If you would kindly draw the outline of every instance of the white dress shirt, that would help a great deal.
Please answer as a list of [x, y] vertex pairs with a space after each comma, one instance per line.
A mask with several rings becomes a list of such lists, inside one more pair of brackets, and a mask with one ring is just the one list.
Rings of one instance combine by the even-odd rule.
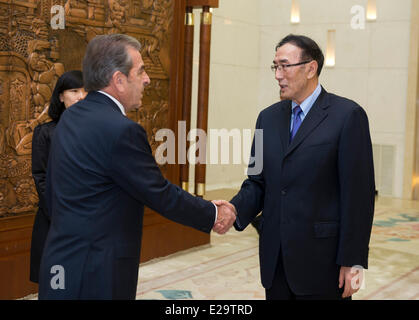
[[126, 116], [126, 114], [125, 110], [123, 106], [116, 98], [109, 94], [103, 91], [99, 91], [101, 90], [97, 91], [107, 96], [115, 102], [120, 109], [122, 113], [122, 114]]

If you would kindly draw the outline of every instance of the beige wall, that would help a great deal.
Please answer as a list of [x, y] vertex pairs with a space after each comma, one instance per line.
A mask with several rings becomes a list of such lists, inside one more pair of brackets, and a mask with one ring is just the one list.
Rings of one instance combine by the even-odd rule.
[[405, 164], [404, 171], [403, 194], [408, 199], [412, 193], [412, 185], [414, 190], [413, 195], [413, 199], [419, 200], [419, 138], [418, 140], [419, 128], [418, 124], [419, 122], [419, 1], [412, 1], [410, 32], [410, 44], [409, 61], [408, 74], [407, 97], [406, 118], [405, 141]]
[[[405, 171], [405, 163], [412, 163], [412, 152], [405, 152], [406, 139], [412, 136], [412, 130], [406, 131], [406, 116], [408, 85], [412, 0], [377, 0], [377, 20], [373, 22], [365, 21], [365, 30], [355, 30], [351, 28], [352, 13], [351, 8], [355, 5], [367, 6], [367, 0], [299, 0], [300, 8], [300, 24], [290, 24], [291, 0], [220, 0], [220, 8], [214, 10], [211, 61], [209, 128], [253, 128], [258, 114], [262, 109], [279, 100], [278, 86], [269, 68], [272, 63], [276, 43], [289, 33], [304, 34], [314, 39], [326, 52], [327, 30], [331, 29], [336, 30], [336, 65], [332, 68], [324, 68], [320, 80], [326, 90], [353, 99], [364, 107], [369, 117], [373, 144], [380, 146], [393, 146], [383, 151], [383, 156], [374, 160], [381, 172], [376, 172], [376, 178], [379, 185], [383, 185], [384, 194], [400, 197], [409, 195], [403, 191], [403, 186], [409, 178], [409, 170]], [[207, 170], [207, 189], [239, 186], [244, 178], [243, 165], [208, 165]], [[199, 11], [195, 11], [196, 15], [195, 44], [196, 64], [198, 60]], [[193, 106], [196, 107], [196, 86], [195, 84]], [[194, 75], [197, 81], [197, 71]]]

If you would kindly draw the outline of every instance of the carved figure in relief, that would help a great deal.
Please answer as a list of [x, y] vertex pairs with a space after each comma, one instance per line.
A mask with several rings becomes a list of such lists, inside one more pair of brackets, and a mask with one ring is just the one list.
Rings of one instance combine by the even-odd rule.
[[100, 13], [98, 12], [97, 7], [103, 7], [103, 0], [88, 0], [88, 19], [101, 20], [103, 19], [103, 8]]
[[68, 0], [65, 5], [65, 12], [66, 16], [69, 16], [83, 18], [87, 18], [87, 8], [88, 8], [86, 0]]
[[17, 199], [20, 208], [18, 209], [21, 213], [22, 212], [30, 210], [33, 206], [37, 204], [38, 200], [37, 196], [36, 195], [36, 190], [32, 181], [30, 178], [25, 178], [18, 181], [16, 187], [15, 187]]
[[[4, 213], [11, 214], [33, 209], [35, 205], [30, 194], [36, 195], [28, 184], [26, 177], [30, 175], [30, 164], [27, 160], [32, 151], [32, 139], [35, 126], [49, 121], [48, 107], [53, 88], [57, 80], [64, 72], [64, 66], [60, 62], [60, 52], [59, 41], [52, 32], [48, 21], [50, 5], [57, 4], [65, 6], [66, 17], [72, 17], [66, 26], [66, 31], [75, 32], [87, 42], [97, 35], [109, 32], [125, 33], [127, 25], [132, 29], [139, 28], [136, 38], [142, 38], [143, 47], [141, 52], [148, 66], [153, 66], [154, 73], [161, 73], [161, 61], [164, 57], [172, 19], [173, 0], [140, 0], [136, 1], [120, 0], [68, 0], [50, 1], [39, 1], [40, 5], [34, 9], [20, 5], [9, 4], [7, 0], [0, 4], [0, 51], [13, 52], [24, 57], [29, 76], [10, 79], [4, 96], [0, 83], [0, 178], [0, 216]], [[166, 126], [167, 98], [168, 82], [156, 80], [154, 90], [146, 90], [144, 94], [149, 96], [150, 92], [158, 102], [148, 106], [149, 112], [146, 119], [150, 140], [153, 141], [158, 128]], [[130, 4], [136, 3], [135, 17], [130, 16]], [[37, 0], [23, 0], [22, 3], [27, 2], [39, 4]], [[93, 25], [82, 19], [95, 20]], [[132, 115], [138, 121], [139, 113]], [[157, 146], [152, 144], [153, 154]]]
[[154, 38], [150, 39], [147, 44], [147, 48], [148, 54], [152, 57], [155, 51], [161, 49], [160, 44], [167, 38], [172, 20], [170, 15], [172, 3], [166, 0], [161, 1], [153, 1], [153, 14], [149, 23], [150, 26], [154, 26], [152, 33]]
[[52, 88], [55, 84], [56, 79], [64, 72], [64, 66], [60, 63], [54, 63], [48, 60], [43, 50], [49, 49], [51, 44], [47, 41], [33, 40], [28, 43], [28, 49], [29, 55], [28, 60], [29, 72], [33, 81], [31, 87], [32, 94], [35, 111], [35, 116], [38, 116], [45, 108], [48, 101], [52, 93]]
[[48, 39], [48, 26], [45, 21], [42, 20], [38, 18], [35, 18], [32, 22], [31, 26], [31, 30], [35, 35], [37, 39], [46, 40]]
[[16, 129], [11, 131], [13, 135], [12, 140], [15, 143], [11, 146], [15, 149], [17, 155], [27, 155], [31, 154], [32, 150], [32, 139], [34, 130], [37, 125], [42, 124], [46, 122], [50, 119], [48, 115], [48, 104], [42, 112], [36, 119], [32, 119], [24, 123], [21, 122], [16, 124]]
[[15, 149], [18, 155], [30, 154], [31, 150], [30, 145], [30, 138], [32, 137], [27, 137], [29, 131], [25, 122], [27, 116], [26, 103], [25, 99], [26, 95], [26, 83], [18, 77], [10, 81], [10, 105], [9, 120], [10, 126], [6, 131], [6, 135], [8, 139], [8, 143], [11, 147]]
[[154, 152], [160, 143], [160, 142], [155, 140], [155, 135], [159, 128], [165, 127], [165, 123], [161, 123], [166, 119], [166, 117], [168, 110], [168, 102], [163, 100], [164, 101], [156, 101], [152, 102], [151, 107], [146, 108], [146, 107], [139, 109], [139, 119], [138, 123], [142, 125], [146, 131], [148, 136], [150, 137], [150, 144], [154, 154]]
[[[52, 93], [52, 87], [55, 83], [57, 78], [63, 73], [63, 65], [60, 63], [54, 63], [46, 58], [45, 51], [50, 48], [51, 44], [47, 41], [43, 40], [32, 40], [28, 42], [28, 70], [32, 80], [30, 86], [34, 108], [34, 113], [35, 119], [29, 119], [33, 116], [29, 114], [29, 110], [26, 110], [27, 106], [26, 100], [29, 94], [26, 89], [26, 83], [18, 78], [11, 81], [10, 96], [11, 108], [10, 112], [9, 127], [7, 131], [8, 144], [15, 150], [17, 155], [27, 155], [31, 154], [31, 144], [34, 127], [39, 124], [44, 122], [48, 119], [47, 112], [49, 99]], [[57, 48], [57, 39], [53, 45]]]
[[118, 29], [122, 29], [122, 24], [120, 24], [124, 21], [125, 17], [125, 13], [127, 2], [126, 0], [108, 0], [108, 3], [110, 11], [106, 25], [107, 26], [112, 26]]
[[142, 3], [142, 9], [145, 10], [146, 10], [152, 7], [154, 1], [155, 3], [155, 0], [143, 0]]

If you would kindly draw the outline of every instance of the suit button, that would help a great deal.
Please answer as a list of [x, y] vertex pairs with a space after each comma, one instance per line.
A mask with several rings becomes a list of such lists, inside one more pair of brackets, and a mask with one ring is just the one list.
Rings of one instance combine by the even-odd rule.
[[282, 190], [281, 193], [281, 195], [285, 196], [287, 193], [287, 191], [286, 190]]

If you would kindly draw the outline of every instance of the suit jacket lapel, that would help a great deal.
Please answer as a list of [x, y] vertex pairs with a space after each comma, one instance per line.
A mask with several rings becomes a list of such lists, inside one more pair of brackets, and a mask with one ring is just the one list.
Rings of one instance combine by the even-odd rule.
[[[328, 94], [322, 87], [322, 91], [302, 123], [295, 136], [288, 148], [285, 155], [286, 156], [298, 147], [307, 136], [327, 117], [327, 113], [326, 109], [329, 107]], [[290, 122], [290, 115], [288, 119]], [[288, 128], [290, 126], [288, 123]], [[289, 131], [288, 136], [289, 138]]]

